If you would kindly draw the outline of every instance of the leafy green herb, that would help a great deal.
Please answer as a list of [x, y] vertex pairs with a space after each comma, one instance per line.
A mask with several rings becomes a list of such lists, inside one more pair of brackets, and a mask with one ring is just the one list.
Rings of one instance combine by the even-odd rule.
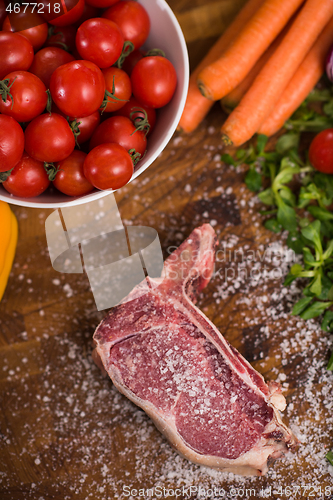
[[221, 157], [221, 161], [222, 161], [228, 165], [237, 166], [237, 163], [230, 154], [222, 154]]
[[266, 228], [276, 233], [282, 232], [281, 231], [281, 226], [278, 221], [277, 219], [269, 219], [264, 224]]
[[[313, 169], [307, 160], [306, 153], [300, 148], [302, 132], [317, 133], [322, 130], [333, 127], [333, 88], [315, 89], [298, 109], [285, 125], [285, 132], [278, 139], [273, 150], [266, 136], [258, 135], [255, 144], [246, 149], [238, 149], [234, 158], [228, 154], [222, 155], [222, 161], [235, 166], [246, 163], [249, 167], [244, 180], [250, 190], [257, 193], [258, 197], [267, 208], [261, 212], [265, 219], [264, 224], [266, 228], [276, 233], [287, 231], [287, 246], [303, 258], [299, 263], [292, 266], [283, 285], [288, 286], [295, 280], [301, 278], [304, 284], [303, 295], [293, 308], [292, 313], [306, 320], [323, 315], [321, 327], [324, 331], [333, 332], [333, 268], [333, 212], [329, 209], [333, 202], [333, 175], [323, 174]], [[327, 369], [333, 370], [333, 353]], [[329, 452], [331, 458], [333, 466], [333, 452]]]
[[325, 456], [325, 458], [329, 461], [332, 466], [333, 466], [333, 452], [331, 451], [329, 451]]
[[304, 297], [297, 302], [294, 306], [292, 312], [293, 315], [298, 315], [304, 311], [309, 304], [313, 299], [313, 297], [309, 296], [311, 297]]
[[[331, 311], [326, 311], [326, 312], [323, 319], [322, 324], [321, 326], [324, 331], [332, 331], [333, 325], [333, 312]], [[332, 367], [327, 369], [333, 369], [333, 356], [332, 359]]]
[[259, 191], [262, 186], [262, 180], [261, 173], [257, 172], [255, 168], [250, 168], [247, 174], [245, 179], [247, 186], [251, 191], [255, 192]]
[[333, 371], [333, 352], [328, 363], [327, 368], [328, 370]]
[[305, 320], [306, 320], [320, 316], [325, 310], [333, 304], [333, 302], [323, 302], [315, 301], [306, 309], [299, 316]]

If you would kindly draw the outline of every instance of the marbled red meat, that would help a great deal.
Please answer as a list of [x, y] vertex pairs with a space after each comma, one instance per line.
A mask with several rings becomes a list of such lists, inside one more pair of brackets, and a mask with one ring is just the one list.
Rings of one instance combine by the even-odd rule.
[[98, 327], [94, 335], [95, 345], [94, 358], [109, 375], [118, 389], [146, 412], [179, 452], [194, 462], [246, 475], [260, 475], [266, 473], [268, 459], [281, 457], [288, 448], [294, 448], [297, 441], [293, 434], [281, 421], [278, 410], [284, 408], [285, 400], [277, 383], [267, 385], [262, 377], [224, 338], [216, 328], [194, 304], [198, 294], [208, 283], [213, 273], [215, 256], [216, 236], [211, 226], [206, 224], [193, 231], [187, 240], [165, 261], [162, 278], [153, 280], [148, 278], [133, 290], [123, 303], [112, 309]]

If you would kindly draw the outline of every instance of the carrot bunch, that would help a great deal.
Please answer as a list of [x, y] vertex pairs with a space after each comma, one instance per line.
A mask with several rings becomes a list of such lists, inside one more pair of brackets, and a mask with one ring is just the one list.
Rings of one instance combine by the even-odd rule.
[[249, 0], [233, 22], [208, 53], [204, 59], [194, 71], [191, 76], [187, 101], [178, 127], [186, 132], [191, 132], [202, 120], [216, 100], [221, 100], [223, 107], [231, 112], [221, 128], [224, 144], [239, 146], [248, 140], [257, 132], [270, 136], [279, 130], [306, 97], [319, 80], [324, 71], [326, 54], [333, 43], [333, 0]]

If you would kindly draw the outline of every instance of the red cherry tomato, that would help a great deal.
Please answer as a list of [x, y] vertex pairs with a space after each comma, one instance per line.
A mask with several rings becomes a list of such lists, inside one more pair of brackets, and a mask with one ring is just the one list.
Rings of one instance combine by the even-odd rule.
[[81, 118], [69, 118], [70, 122], [76, 120], [80, 134], [76, 138], [78, 144], [82, 144], [89, 140], [100, 122], [100, 115], [98, 111], [97, 111], [92, 114], [88, 116]]
[[6, 87], [10, 87], [11, 98], [8, 94], [6, 101], [0, 100], [0, 112], [7, 115], [11, 116], [19, 122], [28, 122], [43, 112], [47, 103], [47, 97], [46, 88], [43, 82], [35, 75], [26, 71], [14, 71], [7, 75], [5, 79], [9, 81]]
[[24, 151], [24, 135], [21, 125], [13, 118], [6, 115], [0, 114], [0, 172], [4, 172], [12, 169], [19, 161]]
[[119, 144], [124, 147], [126, 151], [134, 150], [142, 156], [143, 156], [146, 150], [147, 140], [144, 132], [137, 130], [131, 120], [122, 116], [112, 116], [99, 125], [92, 136], [89, 146], [90, 150], [103, 143], [112, 142]]
[[312, 166], [319, 171], [328, 174], [333, 174], [333, 127], [322, 131], [315, 136], [310, 145], [309, 152], [309, 160]]
[[177, 82], [177, 77], [175, 69], [171, 62], [166, 58], [162, 56], [147, 56], [140, 60], [133, 69], [131, 76], [132, 88], [134, 96], [145, 105], [155, 108], [159, 108], [165, 106], [172, 98], [176, 88]]
[[29, 198], [38, 196], [46, 190], [50, 184], [50, 181], [44, 167], [44, 163], [31, 158], [28, 154], [24, 153], [22, 157], [16, 165], [7, 179], [2, 185], [12, 195], [24, 198]]
[[43, 19], [32, 6], [27, 5], [16, 13], [12, 12], [4, 19], [2, 30], [5, 31], [15, 32], [20, 34], [28, 39], [32, 45], [35, 51], [39, 50], [47, 39], [48, 33], [48, 26], [44, 19]]
[[25, 131], [25, 148], [27, 153], [34, 158], [40, 161], [51, 162], [61, 161], [70, 155], [74, 149], [75, 145], [75, 141], [73, 133], [68, 123], [65, 118], [55, 113], [47, 113], [38, 116], [29, 123]]
[[78, 28], [76, 36], [76, 48], [83, 59], [91, 61], [101, 68], [106, 68], [114, 64], [121, 54], [124, 42], [124, 37], [119, 27], [113, 22], [107, 19], [99, 18], [93, 18], [86, 21]]
[[86, 0], [86, 4], [96, 7], [101, 8], [107, 8], [113, 5], [119, 1], [120, 0]]
[[84, 0], [41, 0], [44, 5], [43, 13], [43, 17], [52, 25], [61, 27], [70, 25], [74, 23], [82, 16], [84, 8]]
[[56, 165], [59, 169], [53, 182], [56, 188], [63, 193], [69, 196], [82, 196], [91, 192], [94, 188], [92, 184], [84, 177], [83, 168], [84, 162], [87, 155], [83, 151], [74, 150], [68, 157], [60, 162]]
[[131, 96], [132, 92], [131, 82], [129, 76], [123, 70], [116, 67], [112, 67], [101, 70], [105, 78], [106, 86], [106, 90], [116, 98], [114, 99], [110, 96], [107, 97], [107, 106], [100, 108], [105, 112], [112, 112], [117, 110], [124, 106]]
[[28, 70], [33, 60], [34, 54], [33, 48], [30, 42], [23, 36], [16, 33], [1, 31], [0, 34], [0, 81], [9, 73], [16, 70]]
[[130, 179], [133, 173], [133, 163], [130, 155], [121, 145], [113, 143], [106, 143], [98, 146], [90, 151], [84, 163], [84, 174], [88, 181], [97, 188], [102, 190], [111, 189], [118, 189], [124, 186]]
[[150, 28], [150, 21], [148, 13], [143, 6], [136, 1], [132, 0], [123, 0], [118, 2], [103, 13], [104, 18], [114, 21], [120, 28], [124, 36], [124, 39], [130, 41], [134, 44], [134, 48], [137, 49], [143, 45], [148, 36]]
[[105, 81], [101, 70], [93, 63], [89, 61], [84, 60], [80, 61], [72, 61], [57, 68], [52, 75], [50, 82], [50, 89], [52, 98], [57, 106], [65, 115], [77, 117], [78, 116], [84, 117], [90, 115], [98, 110], [104, 98], [105, 88]]
[[74, 61], [74, 57], [66, 51], [60, 48], [56, 47], [45, 47], [37, 52], [34, 57], [32, 64], [28, 70], [35, 75], [40, 78], [46, 87], [49, 88], [50, 82], [51, 77], [54, 71], [60, 66], [69, 62]]
[[133, 121], [134, 125], [139, 125], [145, 118], [144, 112], [142, 110], [146, 111], [149, 128], [147, 136], [151, 133], [155, 125], [156, 119], [156, 112], [154, 108], [149, 107], [142, 104], [132, 95], [128, 102], [127, 102], [115, 113], [118, 115], [125, 116]]
[[67, 51], [73, 52], [76, 47], [75, 45], [76, 29], [74, 26], [70, 25], [70, 26], [59, 27], [51, 26], [49, 32], [49, 36], [44, 45], [44, 47], [50, 47], [52, 46], [60, 48]]

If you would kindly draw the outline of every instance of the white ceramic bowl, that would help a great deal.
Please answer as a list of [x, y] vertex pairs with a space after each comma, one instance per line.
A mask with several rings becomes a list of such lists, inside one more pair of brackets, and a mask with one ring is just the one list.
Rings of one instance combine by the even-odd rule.
[[[188, 54], [185, 40], [182, 31], [174, 14], [165, 0], [138, 0], [148, 12], [151, 22], [151, 28], [149, 36], [143, 48], [159, 48], [163, 50], [175, 67], [178, 79], [175, 93], [169, 104], [159, 110], [155, 127], [148, 139], [148, 145], [147, 152], [144, 158], [139, 164], [132, 177], [130, 182], [146, 170], [162, 151], [170, 140], [176, 129], [184, 107], [188, 90], [189, 70]], [[111, 190], [105, 191], [96, 190], [87, 195], [79, 197], [69, 197], [55, 190], [51, 192], [47, 191], [35, 198], [20, 198], [11, 195], [0, 185], [0, 199], [9, 203], [26, 207], [43, 208], [55, 208], [78, 205], [98, 199], [109, 194]]]

